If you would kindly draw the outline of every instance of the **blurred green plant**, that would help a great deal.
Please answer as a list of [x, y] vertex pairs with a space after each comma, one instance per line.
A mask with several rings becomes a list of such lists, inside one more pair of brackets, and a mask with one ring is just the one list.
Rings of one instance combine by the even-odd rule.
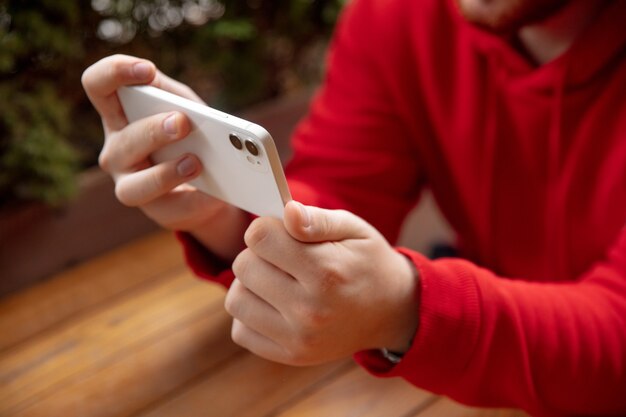
[[101, 123], [80, 87], [80, 75], [87, 66], [105, 56], [116, 53], [125, 53], [150, 59], [163, 71], [188, 84], [212, 105], [228, 111], [237, 111], [243, 107], [319, 82], [326, 43], [345, 0], [94, 0], [90, 2], [75, 0], [10, 0], [0, 6], [0, 207], [12, 201], [35, 200], [54, 205], [61, 204], [75, 193], [77, 173], [83, 168], [95, 164], [102, 140]]
[[69, 129], [70, 105], [58, 95], [55, 81], [65, 69], [66, 64], [78, 61], [82, 54], [82, 45], [66, 30], [78, 24], [78, 10], [72, 1], [45, 1], [37, 5], [26, 2], [14, 2], [0, 6], [0, 125], [0, 205], [17, 200], [38, 200], [55, 205], [72, 196], [76, 190], [75, 180], [78, 164], [78, 156], [67, 140]]

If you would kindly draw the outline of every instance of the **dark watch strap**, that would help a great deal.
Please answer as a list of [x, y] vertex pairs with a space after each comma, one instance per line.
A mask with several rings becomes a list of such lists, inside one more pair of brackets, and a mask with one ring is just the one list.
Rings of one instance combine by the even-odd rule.
[[402, 359], [404, 354], [403, 353], [395, 352], [389, 350], [385, 348], [381, 348], [383, 349], [380, 349], [382, 355], [390, 362], [395, 365], [399, 363]]

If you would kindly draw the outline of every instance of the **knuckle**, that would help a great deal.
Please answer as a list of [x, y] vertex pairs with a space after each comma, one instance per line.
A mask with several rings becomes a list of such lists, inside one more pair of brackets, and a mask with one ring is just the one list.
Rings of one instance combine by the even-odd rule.
[[121, 179], [116, 182], [115, 187], [115, 195], [118, 200], [121, 203], [126, 206], [131, 207], [135, 206], [135, 205], [126, 186], [126, 181], [123, 179]]
[[112, 173], [116, 170], [116, 166], [120, 165], [119, 157], [124, 154], [123, 144], [126, 142], [121, 136], [123, 132], [109, 133], [105, 138], [104, 145], [98, 157], [98, 164], [105, 172]]
[[330, 291], [338, 285], [343, 279], [342, 264], [335, 259], [326, 257], [322, 260], [319, 260], [319, 264], [318, 271], [319, 275], [317, 281], [318, 286], [322, 292], [326, 292]]
[[164, 192], [167, 185], [167, 180], [165, 177], [167, 174], [167, 170], [163, 169], [151, 169], [147, 178], [148, 184], [146, 184], [146, 190], [152, 190], [154, 193], [161, 194]]
[[118, 54], [110, 57], [108, 64], [108, 76], [118, 84], [122, 85], [125, 81], [126, 75], [128, 72], [128, 63], [124, 60], [122, 55]]
[[108, 146], [104, 146], [98, 157], [98, 163], [102, 170], [109, 173], [111, 172], [111, 155], [110, 150]]
[[311, 333], [315, 334], [317, 330], [326, 325], [330, 321], [330, 316], [322, 307], [317, 304], [314, 304], [310, 302], [302, 302], [297, 305], [295, 315], [299, 334], [304, 335]]
[[148, 122], [146, 127], [144, 130], [144, 137], [146, 141], [148, 146], [152, 149], [158, 144], [162, 135], [162, 131], [161, 118], [159, 117], [152, 117]]
[[345, 230], [350, 223], [354, 221], [355, 215], [348, 211], [343, 209], [339, 209], [334, 211], [332, 216], [325, 217], [326, 222], [326, 226], [328, 231], [334, 233], [338, 231]]
[[87, 91], [99, 83], [103, 75], [107, 80], [109, 79], [120, 84], [122, 84], [125, 77], [129, 72], [128, 67], [129, 62], [132, 58], [126, 55], [120, 54], [116, 54], [103, 58], [86, 68], [81, 77], [81, 82]]
[[88, 90], [89, 89], [92, 78], [92, 73], [94, 70], [93, 68], [95, 64], [90, 66], [84, 70], [81, 76], [81, 85], [82, 85], [84, 89]]
[[235, 305], [236, 303], [232, 294], [230, 290], [226, 296], [224, 302], [224, 307], [227, 313], [231, 315], [232, 316], [234, 316], [235, 309]]
[[244, 335], [244, 329], [235, 319], [231, 327], [231, 339], [238, 345], [243, 346], [245, 340]]
[[232, 268], [234, 275], [238, 278], [247, 276], [248, 270], [249, 272], [250, 258], [251, 253], [250, 249], [246, 249], [241, 252], [237, 256], [233, 262]]
[[240, 298], [238, 295], [238, 284], [237, 280], [235, 280], [228, 291], [224, 301], [224, 307], [227, 313], [234, 317], [238, 316], [241, 309], [241, 303], [239, 302]]
[[106, 70], [106, 78], [111, 80], [119, 84], [122, 78], [121, 75], [121, 66], [118, 60], [110, 58]]
[[257, 247], [267, 240], [269, 237], [269, 229], [265, 223], [262, 218], [256, 218], [250, 225], [246, 231], [244, 235], [244, 241], [248, 247]]
[[334, 224], [330, 217], [328, 216], [320, 216], [319, 218], [320, 222], [319, 227], [324, 235], [333, 235], [334, 230]]
[[333, 236], [337, 234], [342, 230], [345, 217], [348, 212], [345, 210], [338, 209], [336, 210], [331, 210], [326, 213], [315, 218], [316, 227], [319, 228], [322, 233]]

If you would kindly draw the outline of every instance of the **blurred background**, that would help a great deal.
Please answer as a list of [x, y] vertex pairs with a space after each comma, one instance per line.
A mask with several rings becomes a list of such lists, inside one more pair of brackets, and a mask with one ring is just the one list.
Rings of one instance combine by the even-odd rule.
[[102, 57], [117, 53], [131, 54], [152, 60], [164, 72], [188, 84], [211, 105], [227, 111], [238, 111], [248, 106], [286, 94], [318, 82], [321, 74], [325, 47], [344, 0], [90, 0], [8, 0], [0, 2], [0, 206], [34, 200], [53, 205], [63, 204], [76, 193], [78, 172], [95, 164], [102, 141], [100, 122], [81, 89], [80, 76], [85, 68]]
[[87, 99], [80, 82], [81, 74], [89, 65], [106, 56], [119, 53], [134, 55], [151, 60], [165, 73], [189, 85], [213, 107], [241, 115], [266, 127], [273, 135], [284, 160], [288, 157], [288, 138], [293, 127], [306, 111], [311, 92], [321, 79], [328, 41], [345, 0], [0, 0], [0, 296], [20, 289], [156, 229], [139, 211], [123, 207], [115, 200], [112, 180], [97, 168], [97, 158], [103, 142], [103, 133], [99, 117]]

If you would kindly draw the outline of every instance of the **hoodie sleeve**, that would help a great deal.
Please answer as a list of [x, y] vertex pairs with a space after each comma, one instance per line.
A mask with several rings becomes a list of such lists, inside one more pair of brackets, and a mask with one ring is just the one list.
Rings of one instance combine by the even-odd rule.
[[185, 261], [197, 277], [217, 283], [228, 289], [235, 278], [231, 268], [231, 263], [219, 257], [205, 247], [190, 234], [185, 232], [177, 231], [176, 237], [182, 247]]
[[431, 261], [414, 252], [402, 249], [414, 262], [421, 276], [421, 298], [419, 330], [412, 346], [399, 364], [394, 367], [374, 351], [362, 352], [356, 355], [357, 361], [374, 374], [380, 376], [400, 376], [417, 386], [472, 405], [522, 408], [534, 415], [626, 415], [626, 227], [603, 261], [598, 262], [574, 282], [553, 284], [510, 280], [463, 260], [446, 259]]

